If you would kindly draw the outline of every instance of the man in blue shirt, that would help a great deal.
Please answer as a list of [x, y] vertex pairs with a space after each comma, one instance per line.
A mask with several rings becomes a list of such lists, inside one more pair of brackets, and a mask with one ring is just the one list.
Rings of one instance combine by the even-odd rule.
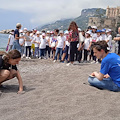
[[94, 55], [99, 59], [102, 59], [100, 72], [99, 73], [95, 72], [91, 73], [91, 76], [89, 76], [88, 81], [90, 84], [91, 85], [96, 87], [100, 89], [106, 89], [112, 91], [116, 91], [114, 92], [120, 91], [120, 56], [116, 55], [118, 54], [113, 53], [109, 53], [109, 48], [106, 42], [107, 41], [100, 41], [96, 42], [93, 46]]
[[14, 40], [12, 49], [16, 49], [17, 50], [21, 53], [21, 47], [19, 43], [19, 39], [22, 37], [19, 37], [19, 29], [21, 29], [21, 25], [22, 24], [18, 23], [16, 24], [16, 28], [14, 32]]

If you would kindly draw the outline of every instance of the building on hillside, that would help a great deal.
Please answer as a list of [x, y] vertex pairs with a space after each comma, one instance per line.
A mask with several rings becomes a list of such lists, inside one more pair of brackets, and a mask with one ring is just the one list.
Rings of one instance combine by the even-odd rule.
[[109, 18], [118, 18], [116, 17], [120, 16], [120, 7], [113, 8], [109, 8], [109, 5], [106, 10], [106, 17]]
[[108, 6], [106, 10], [106, 16], [104, 17], [89, 17], [88, 27], [89, 26], [97, 26], [99, 30], [100, 29], [105, 28], [108, 29], [108, 28], [112, 29], [115, 33], [117, 29], [120, 25], [120, 7], [112, 8], [111, 8]]

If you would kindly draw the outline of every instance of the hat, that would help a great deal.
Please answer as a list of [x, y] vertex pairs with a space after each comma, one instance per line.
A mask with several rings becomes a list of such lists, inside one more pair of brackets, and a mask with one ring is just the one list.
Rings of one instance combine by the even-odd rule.
[[92, 26], [93, 29], [97, 29], [97, 26]]
[[24, 28], [24, 31], [27, 31], [27, 28]]
[[106, 29], [105, 28], [100, 31], [105, 32], [106, 32]]
[[112, 30], [111, 29], [107, 29], [106, 32], [107, 34], [107, 32], [111, 32]]
[[86, 34], [90, 34], [91, 36], [91, 31], [87, 31]]
[[68, 30], [66, 30], [65, 29], [64, 34], [69, 34]]
[[100, 30], [95, 31], [98, 33], [99, 33], [103, 32]]
[[55, 32], [53, 31], [49, 32], [52, 34]]
[[58, 32], [63, 34], [64, 33], [63, 30], [61, 30]]
[[31, 38], [33, 35], [33, 33], [30, 33]]
[[37, 30], [36, 34], [40, 34], [39, 30], [38, 32]]
[[79, 29], [78, 27], [78, 31], [81, 31], [80, 27]]
[[19, 31], [20, 33], [24, 31], [22, 30]]
[[17, 23], [16, 26], [17, 28], [22, 26], [21, 23]]
[[42, 33], [42, 36], [46, 36], [46, 34], [44, 33]]
[[47, 31], [48, 35], [50, 32], [51, 31]]

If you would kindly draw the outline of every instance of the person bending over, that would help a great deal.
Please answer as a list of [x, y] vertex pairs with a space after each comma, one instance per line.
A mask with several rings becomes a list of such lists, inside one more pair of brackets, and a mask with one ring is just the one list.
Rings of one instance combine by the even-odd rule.
[[91, 73], [91, 76], [89, 76], [88, 81], [90, 84], [91, 85], [100, 89], [105, 89], [116, 92], [120, 91], [120, 56], [119, 56], [115, 53], [109, 53], [109, 48], [106, 41], [99, 41], [95, 43], [94, 42], [93, 48], [92, 46], [94, 54], [98, 59], [102, 59], [100, 72], [95, 72]]
[[18, 93], [22, 93], [23, 89], [23, 84], [21, 76], [17, 68], [16, 64], [18, 64], [21, 59], [21, 55], [19, 51], [15, 50], [13, 50], [9, 51], [8, 53], [6, 53], [2, 51], [0, 51], [0, 86], [1, 84], [2, 83], [15, 77], [17, 77], [19, 85], [19, 89]]

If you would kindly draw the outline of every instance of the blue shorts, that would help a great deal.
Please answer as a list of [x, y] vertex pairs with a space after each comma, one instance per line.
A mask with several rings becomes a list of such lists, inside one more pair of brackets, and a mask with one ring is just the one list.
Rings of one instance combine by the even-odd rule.
[[66, 45], [64, 50], [63, 53], [68, 53], [69, 48], [70, 47]]

